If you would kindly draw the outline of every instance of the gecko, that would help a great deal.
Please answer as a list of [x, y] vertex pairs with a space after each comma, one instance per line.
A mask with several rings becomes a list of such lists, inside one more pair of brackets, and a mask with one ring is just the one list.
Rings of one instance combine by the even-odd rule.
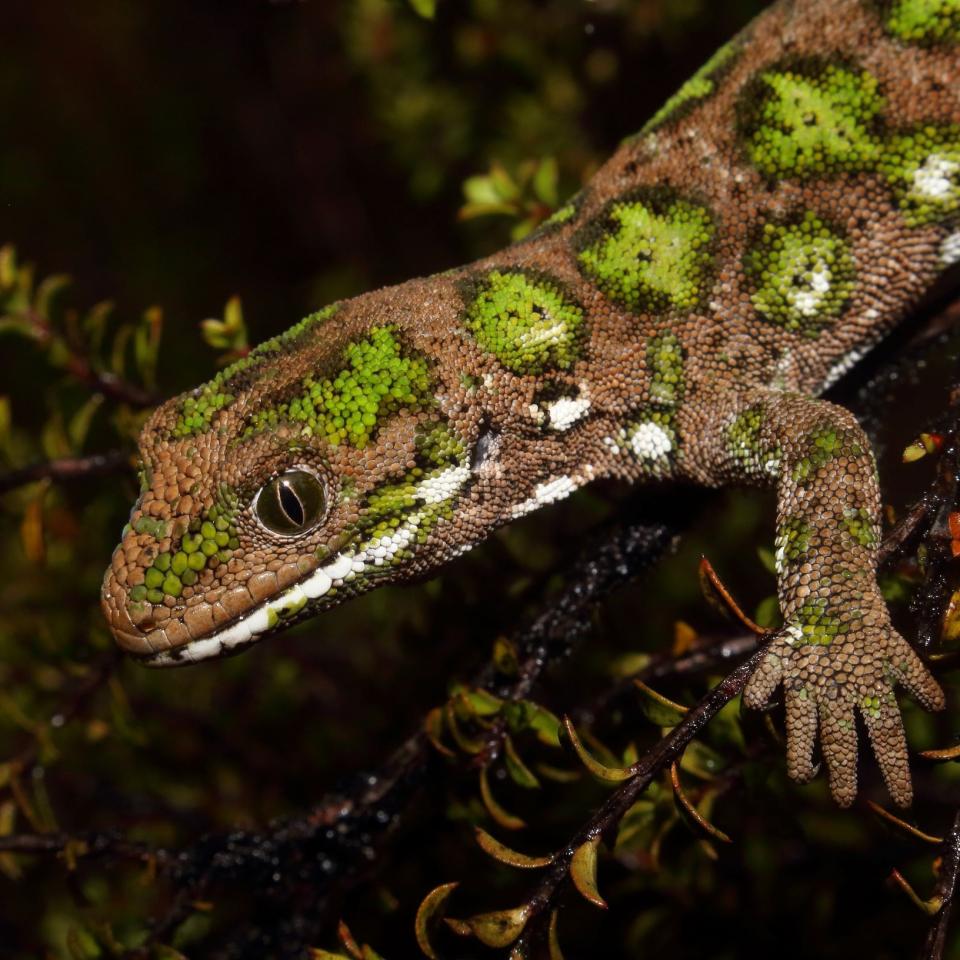
[[762, 709], [782, 686], [788, 775], [802, 783], [816, 776], [820, 749], [834, 800], [846, 807], [856, 798], [860, 717], [893, 801], [905, 807], [913, 800], [908, 755], [896, 689], [900, 685], [929, 711], [944, 708], [943, 690], [892, 623], [876, 578], [882, 502], [871, 443], [850, 411], [819, 397], [895, 326], [960, 260], [960, 0], [778, 0], [721, 49], [565, 203], [528, 237], [469, 265], [347, 299], [320, 309], [152, 414], [140, 435], [141, 491], [102, 583], [102, 609], [119, 646], [150, 666], [177, 666], [233, 653], [379, 585], [424, 577], [516, 518], [560, 500], [599, 477], [639, 484], [754, 485], [776, 491], [776, 582], [783, 621], [743, 692], [746, 705]]

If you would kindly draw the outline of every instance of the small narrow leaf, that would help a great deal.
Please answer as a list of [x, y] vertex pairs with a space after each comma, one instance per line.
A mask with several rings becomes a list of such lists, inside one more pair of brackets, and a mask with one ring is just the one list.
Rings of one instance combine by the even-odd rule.
[[556, 859], [553, 855], [541, 857], [534, 857], [519, 853], [505, 846], [480, 827], [475, 827], [477, 843], [486, 853], [498, 861], [507, 865], [522, 869], [539, 869], [549, 865]]
[[517, 651], [515, 645], [505, 637], [498, 637], [494, 643], [492, 659], [497, 671], [504, 676], [513, 677], [519, 674], [519, 664]]
[[504, 736], [504, 758], [506, 768], [510, 776], [518, 785], [527, 789], [539, 789], [540, 784], [536, 777], [524, 763], [517, 752], [512, 739], [508, 734]]
[[529, 915], [529, 906], [523, 905], [516, 908], [477, 915], [466, 920], [474, 934], [484, 945], [495, 948], [502, 948], [510, 945], [521, 935]]
[[866, 800], [867, 804], [873, 812], [909, 836], [927, 843], [938, 846], [944, 842], [944, 838], [928, 834], [872, 801]]
[[451, 758], [457, 756], [454, 751], [442, 743], [442, 737], [444, 729], [443, 708], [435, 707], [429, 711], [424, 721], [424, 732], [429, 742], [438, 753]]
[[549, 960], [564, 960], [560, 946], [557, 932], [558, 912], [555, 908], [551, 913], [548, 930], [548, 940]]
[[674, 795], [685, 818], [695, 829], [709, 837], [725, 843], [732, 843], [731, 838], [708, 821], [697, 809], [686, 795], [680, 782], [677, 764], [673, 762], [670, 768], [670, 774]]
[[601, 838], [597, 836], [584, 843], [574, 852], [570, 866], [570, 876], [574, 885], [584, 898], [598, 907], [606, 909], [608, 905], [599, 892], [597, 885], [597, 856]]
[[37, 566], [43, 565], [46, 556], [45, 545], [43, 502], [45, 489], [28, 502], [20, 526], [20, 535], [22, 546], [28, 562]]
[[566, 716], [563, 721], [564, 728], [572, 746], [583, 764], [592, 775], [601, 781], [613, 783], [621, 782], [628, 779], [632, 776], [632, 770], [628, 768], [617, 768], [605, 765], [596, 760], [586, 749], [582, 743], [571, 720]]
[[424, 19], [432, 20], [435, 16], [437, 0], [409, 0], [410, 5], [415, 12]]
[[479, 778], [481, 797], [488, 812], [495, 822], [505, 829], [512, 830], [523, 829], [526, 825], [525, 821], [505, 810], [496, 800], [493, 796], [489, 784], [488, 771], [485, 767], [481, 769]]
[[459, 695], [461, 702], [468, 706], [470, 712], [478, 716], [496, 716], [501, 710], [503, 701], [492, 694], [480, 688], [462, 690]]
[[431, 960], [438, 960], [438, 955], [431, 944], [429, 935], [433, 925], [443, 918], [443, 913], [450, 896], [459, 885], [456, 881], [438, 886], [428, 893], [419, 906], [415, 919], [415, 933], [418, 945], [423, 953]]
[[674, 702], [651, 688], [638, 679], [634, 679], [634, 684], [641, 695], [641, 708], [648, 719], [657, 725], [663, 727], [672, 727], [677, 725], [688, 711], [688, 708]]
[[943, 905], [943, 898], [939, 896], [935, 896], [927, 900], [921, 899], [911, 886], [898, 870], [893, 869], [889, 877], [900, 886], [900, 887], [917, 907], [928, 916], [935, 916], [941, 909]]
[[355, 960], [363, 960], [363, 955], [362, 951], [345, 922], [341, 919], [338, 924], [338, 936], [344, 947]]
[[920, 752], [920, 756], [931, 760], [943, 762], [960, 759], [960, 743], [951, 747], [922, 751]]

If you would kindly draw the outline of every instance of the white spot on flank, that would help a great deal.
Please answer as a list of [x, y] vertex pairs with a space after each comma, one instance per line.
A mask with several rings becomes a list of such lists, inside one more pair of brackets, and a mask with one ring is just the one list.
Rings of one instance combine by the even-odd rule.
[[941, 261], [944, 266], [952, 266], [960, 261], [960, 230], [946, 237], [941, 246], [940, 251], [940, 255]]
[[573, 479], [567, 476], [561, 476], [537, 485], [534, 491], [534, 496], [512, 507], [512, 516], [516, 518], [524, 515], [544, 505], [564, 499], [575, 491], [578, 485]]
[[913, 179], [915, 192], [922, 196], [937, 200], [947, 199], [955, 188], [953, 178], [960, 168], [960, 164], [940, 154], [931, 154], [925, 161], [914, 173]]
[[646, 461], [654, 461], [668, 457], [673, 447], [673, 441], [669, 433], [660, 425], [652, 421], [640, 424], [629, 436], [628, 441], [635, 455], [640, 459]]
[[860, 361], [871, 350], [871, 344], [864, 344], [851, 350], [839, 359], [828, 371], [825, 375], [821, 385], [821, 390], [826, 390], [834, 384]]
[[547, 405], [547, 410], [549, 425], [552, 429], [563, 431], [567, 430], [587, 413], [592, 405], [588, 398], [582, 396], [577, 398], [567, 397], [561, 398]]

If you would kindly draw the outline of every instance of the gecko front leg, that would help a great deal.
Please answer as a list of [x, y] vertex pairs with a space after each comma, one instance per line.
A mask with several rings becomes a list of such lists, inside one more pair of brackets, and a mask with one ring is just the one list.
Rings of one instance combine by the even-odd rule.
[[852, 804], [857, 792], [857, 714], [863, 717], [875, 754], [893, 800], [902, 807], [911, 804], [912, 792], [906, 742], [894, 688], [900, 683], [929, 711], [944, 708], [944, 693], [909, 644], [894, 630], [876, 579], [877, 548], [880, 534], [880, 495], [874, 458], [865, 434], [849, 411], [822, 400], [760, 388], [742, 393], [715, 422], [708, 462], [695, 465], [700, 479], [710, 483], [761, 482], [775, 487], [777, 496], [776, 563], [779, 599], [784, 623], [744, 691], [744, 703], [753, 708], [763, 707], [780, 683], [784, 689], [788, 743], [787, 761], [790, 777], [804, 783], [815, 775], [813, 757], [818, 731], [833, 796], [842, 807]]

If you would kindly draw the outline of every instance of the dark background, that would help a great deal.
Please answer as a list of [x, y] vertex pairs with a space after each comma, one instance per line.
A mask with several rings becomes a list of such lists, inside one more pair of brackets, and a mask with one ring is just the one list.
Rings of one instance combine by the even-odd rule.
[[[510, 239], [509, 217], [458, 220], [464, 181], [498, 161], [513, 173], [525, 162], [557, 158], [561, 197], [574, 192], [623, 137], [635, 131], [701, 62], [764, 5], [760, 0], [440, 0], [436, 21], [421, 20], [403, 0], [22, 2], [7, 0], [0, 9], [0, 235], [43, 276], [66, 271], [75, 279], [67, 301], [81, 308], [111, 298], [121, 318], [134, 319], [151, 303], [165, 309], [157, 392], [168, 396], [212, 375], [216, 353], [203, 343], [198, 324], [239, 293], [254, 343], [337, 297], [449, 267], [491, 251]], [[302, 810], [337, 783], [377, 764], [445, 695], [449, 679], [465, 676], [488, 655], [492, 640], [531, 611], [554, 570], [626, 496], [614, 487], [598, 488], [513, 527], [427, 585], [380, 591], [232, 661], [171, 673], [150, 673], [128, 663], [65, 724], [48, 725], [109, 646], [96, 604], [99, 578], [135, 494], [135, 480], [121, 476], [8, 495], [0, 501], [0, 759], [41, 744], [22, 782], [34, 806], [64, 831], [116, 828], [159, 844], [189, 843], [205, 831], [255, 825]], [[929, 889], [929, 856], [887, 834], [863, 813], [840, 814], [829, 804], [822, 781], [803, 789], [785, 784], [776, 748], [717, 813], [738, 844], [712, 864], [681, 827], [656, 870], [648, 862], [600, 869], [613, 909], [608, 917], [573, 909], [565, 940], [575, 956], [908, 956], [922, 938], [924, 919], [884, 878], [897, 865]], [[643, 584], [606, 604], [594, 643], [555, 675], [543, 699], [559, 713], [604, 689], [616, 656], [669, 644], [679, 616], [708, 631], [719, 623], [699, 598], [695, 561], [706, 550], [750, 610], [773, 591], [755, 549], [772, 541], [772, 503], [756, 495], [653, 494], [653, 511], [689, 514], [696, 528], [681, 550]], [[425, 799], [381, 868], [343, 907], [355, 933], [391, 959], [418, 955], [409, 930], [418, 899], [442, 880], [472, 878], [459, 913], [510, 905], [524, 883], [475, 853], [465, 821], [478, 817], [474, 787], [461, 783]], [[97, 956], [98, 923], [131, 946], [172, 893], [135, 870], [83, 869], [69, 880], [61, 863], [0, 858], [0, 957]], [[28, 339], [0, 335], [0, 396], [8, 397], [13, 420], [0, 466], [19, 466], [43, 455], [51, 421], [71, 415], [85, 399]], [[504, 802], [524, 809], [539, 831], [518, 847], [547, 849], [567, 836], [605, 794], [582, 786], [531, 799], [504, 788]], [[905, 501], [930, 475], [923, 463], [907, 476], [895, 462], [917, 421], [893, 431], [884, 473]], [[220, 903], [178, 933], [177, 945], [190, 957], [203, 957], [227, 909]], [[130, 424], [108, 405], [96, 415], [85, 451], [130, 445]], [[40, 498], [47, 552], [32, 559], [23, 544], [23, 517]], [[32, 828], [0, 769], [0, 828]], [[932, 746], [938, 735], [915, 709], [911, 737]], [[931, 410], [941, 401], [945, 372], [924, 375]], [[901, 408], [920, 394], [908, 378], [894, 395]], [[613, 733], [617, 749], [651, 731]], [[945, 829], [939, 807], [929, 829]]]

